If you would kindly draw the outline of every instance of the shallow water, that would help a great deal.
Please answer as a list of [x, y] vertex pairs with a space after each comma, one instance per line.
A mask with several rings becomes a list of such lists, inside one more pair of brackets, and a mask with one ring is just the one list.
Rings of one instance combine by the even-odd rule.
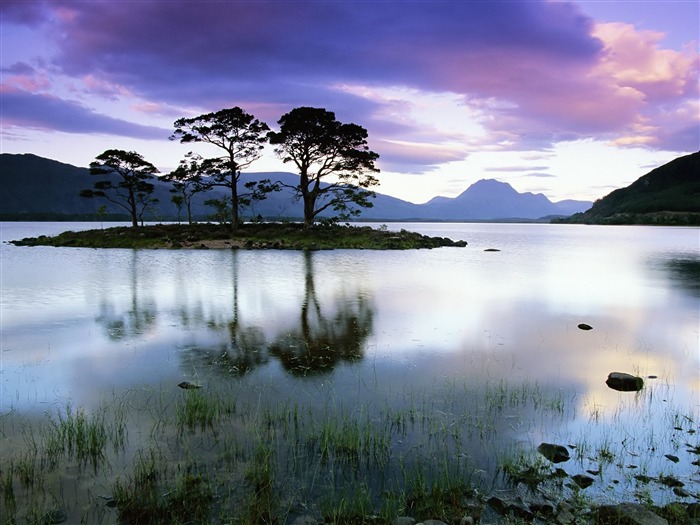
[[[469, 247], [408, 251], [109, 250], [12, 246], [8, 240], [96, 225], [56, 223], [2, 223], [0, 412], [30, 419], [68, 404], [94, 411], [106, 397], [142, 391], [171, 392], [181, 380], [193, 381], [217, 392], [235, 388], [238, 396], [252, 395], [269, 401], [294, 399], [304, 406], [349, 405], [379, 412], [409, 410], [412, 402], [449, 424], [475, 425], [465, 419], [467, 413], [478, 414], [502, 392], [500, 409], [490, 409], [491, 436], [485, 449], [482, 437], [459, 434], [451, 451], [467, 455], [488, 481], [496, 475], [496, 457], [517, 450], [533, 451], [542, 440], [591, 449], [579, 463], [585, 470], [602, 445], [631, 456], [619, 460], [622, 467], [646, 453], [645, 471], [673, 473], [700, 493], [698, 470], [684, 443], [696, 446], [700, 403], [700, 230], [691, 228], [515, 224], [387, 224], [388, 229], [406, 229], [468, 241]], [[651, 377], [641, 394], [613, 392], [604, 382], [612, 370]], [[621, 469], [590, 490], [601, 494], [633, 490]], [[416, 427], [392, 445], [406, 455], [423, 431]], [[677, 465], [662, 457], [667, 453], [683, 457]], [[669, 497], [670, 490], [657, 489], [654, 498]], [[578, 323], [592, 324], [593, 331], [578, 330]], [[518, 394], [530, 401], [516, 402]]]

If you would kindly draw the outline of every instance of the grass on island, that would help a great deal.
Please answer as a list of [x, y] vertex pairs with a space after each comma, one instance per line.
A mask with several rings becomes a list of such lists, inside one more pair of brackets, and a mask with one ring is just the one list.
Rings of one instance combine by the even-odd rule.
[[43, 236], [12, 241], [17, 246], [36, 246], [40, 245], [66, 247], [111, 248], [189, 249], [227, 248], [262, 249], [414, 249], [453, 246], [462, 247], [468, 244], [464, 241], [456, 241], [441, 237], [432, 237], [409, 231], [389, 231], [386, 227], [374, 228], [368, 226], [328, 225], [316, 225], [306, 228], [301, 223], [245, 223], [233, 233], [230, 226], [208, 223], [190, 224], [161, 224], [138, 227], [116, 227], [75, 232], [67, 231], [53, 237]]

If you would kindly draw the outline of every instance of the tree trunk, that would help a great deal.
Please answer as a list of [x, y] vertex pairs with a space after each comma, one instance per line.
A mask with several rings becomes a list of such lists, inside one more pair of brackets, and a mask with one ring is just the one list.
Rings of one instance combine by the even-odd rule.
[[138, 227], [138, 217], [136, 205], [136, 198], [134, 194], [133, 189], [129, 189], [129, 196], [127, 200], [129, 205], [131, 220], [133, 229]]
[[312, 194], [308, 194], [304, 196], [304, 226], [308, 228], [309, 227], [313, 226], [315, 218], [314, 212], [315, 198]]
[[237, 183], [236, 178], [234, 174], [232, 174], [231, 187], [231, 211], [232, 223], [231, 225], [232, 235], [238, 231], [239, 223], [239, 200], [237, 190]]
[[310, 183], [307, 173], [302, 173], [300, 177], [300, 186], [304, 209], [304, 227], [307, 228], [313, 226], [315, 218], [315, 205], [317, 194], [315, 191], [309, 189]]

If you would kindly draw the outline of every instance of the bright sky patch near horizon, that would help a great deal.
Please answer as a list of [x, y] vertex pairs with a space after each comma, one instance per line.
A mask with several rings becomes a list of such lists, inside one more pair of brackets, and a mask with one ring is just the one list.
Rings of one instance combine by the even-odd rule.
[[[298, 106], [325, 107], [342, 121], [356, 123], [368, 129], [370, 147], [380, 155], [379, 192], [421, 204], [438, 195], [454, 197], [480, 179], [491, 178], [510, 183], [517, 191], [543, 193], [551, 199], [597, 199], [676, 157], [700, 150], [700, 90], [699, 75], [700, 4], [697, 0], [559, 1], [325, 0], [187, 1], [141, 0], [137, 2], [57, 0], [0, 0], [0, 152], [31, 153], [83, 167], [108, 148], [136, 150], [165, 173], [175, 168], [186, 151], [213, 152], [197, 145], [168, 141], [174, 120], [238, 105], [275, 129], [280, 116]], [[250, 171], [294, 171], [268, 150]]]

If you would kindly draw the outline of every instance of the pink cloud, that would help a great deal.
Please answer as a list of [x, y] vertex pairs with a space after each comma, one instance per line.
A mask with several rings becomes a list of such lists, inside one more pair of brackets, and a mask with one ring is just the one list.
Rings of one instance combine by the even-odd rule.
[[88, 93], [95, 94], [110, 100], [116, 100], [122, 97], [133, 98], [134, 96], [133, 92], [129, 89], [123, 86], [92, 74], [83, 76], [82, 81], [82, 89]]
[[51, 86], [51, 83], [47, 75], [15, 75], [13, 76], [5, 77], [4, 81], [7, 85], [16, 87], [22, 90], [32, 92], [39, 92], [48, 90]]
[[660, 48], [659, 44], [664, 37], [663, 33], [648, 31], [638, 31], [632, 25], [619, 23], [603, 23], [596, 26], [593, 34], [604, 42], [605, 46], [603, 56], [595, 70], [595, 74], [613, 79], [616, 85], [636, 89], [643, 93], [648, 100], [661, 100], [697, 92], [697, 54], [690, 52], [681, 52]]

